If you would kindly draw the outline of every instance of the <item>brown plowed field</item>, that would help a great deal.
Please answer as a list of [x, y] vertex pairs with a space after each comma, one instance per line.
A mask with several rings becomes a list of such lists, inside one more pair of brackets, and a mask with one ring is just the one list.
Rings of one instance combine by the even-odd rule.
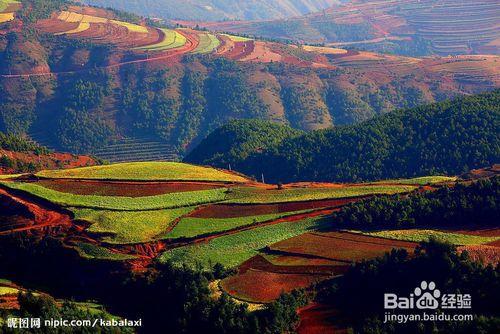
[[36, 182], [43, 187], [62, 192], [83, 195], [115, 196], [134, 197], [152, 196], [169, 193], [179, 192], [183, 192], [221, 188], [227, 186], [224, 184], [195, 182], [191, 183], [183, 182], [129, 182], [107, 181], [74, 180], [62, 179], [42, 179]]
[[257, 255], [239, 265], [239, 274], [242, 274], [251, 269], [282, 274], [307, 274], [314, 275], [318, 274], [327, 275], [339, 275], [345, 273], [349, 267], [350, 264], [339, 262], [332, 262], [334, 265], [315, 265], [311, 264], [303, 265], [275, 265], [270, 262], [261, 255]]
[[328, 277], [323, 275], [297, 274], [281, 274], [250, 269], [244, 273], [224, 279], [220, 284], [225, 291], [234, 297], [238, 299], [250, 302], [265, 303], [277, 299], [282, 292], [289, 292], [295, 289], [302, 288], [309, 286], [315, 282]]
[[271, 251], [280, 252], [288, 254], [310, 256], [340, 261], [353, 262], [377, 257], [389, 252], [394, 248], [403, 248], [411, 252], [417, 247], [415, 243], [377, 238], [344, 232], [329, 232], [325, 233], [308, 233], [289, 239], [279, 242], [269, 247]]
[[295, 202], [264, 205], [266, 204], [248, 205], [238, 205], [216, 204], [202, 207], [191, 214], [190, 217], [205, 218], [231, 218], [270, 214], [323, 208], [334, 208], [358, 201], [363, 198], [348, 198], [346, 199], [324, 200], [304, 202]]
[[67, 22], [60, 20], [57, 19], [57, 17], [53, 17], [53, 18], [41, 20], [37, 22], [36, 27], [46, 33], [55, 34], [61, 33], [75, 29], [79, 26], [79, 22]]

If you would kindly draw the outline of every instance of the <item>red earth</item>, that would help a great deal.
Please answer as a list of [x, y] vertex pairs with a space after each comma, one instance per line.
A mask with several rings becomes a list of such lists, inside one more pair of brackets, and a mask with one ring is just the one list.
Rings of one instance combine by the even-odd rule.
[[183, 192], [221, 188], [228, 185], [220, 183], [186, 182], [131, 182], [109, 181], [76, 180], [62, 179], [42, 179], [36, 182], [36, 183], [46, 188], [62, 192], [83, 195], [115, 196], [134, 197], [151, 196], [177, 192]]
[[200, 218], [232, 218], [250, 216], [288, 212], [325, 208], [334, 208], [358, 201], [363, 198], [348, 198], [346, 199], [322, 200], [317, 201], [297, 202], [274, 204], [241, 205], [217, 204], [204, 206], [197, 210], [189, 216]]

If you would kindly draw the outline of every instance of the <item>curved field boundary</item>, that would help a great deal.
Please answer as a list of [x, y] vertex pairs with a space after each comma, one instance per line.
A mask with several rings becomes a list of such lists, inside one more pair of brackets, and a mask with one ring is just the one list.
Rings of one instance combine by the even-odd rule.
[[8, 22], [14, 20], [14, 13], [0, 13], [0, 23], [3, 23]]
[[183, 47], [187, 42], [187, 38], [176, 30], [166, 29], [159, 29], [163, 35], [163, 39], [158, 43], [140, 47], [134, 49], [137, 50], [161, 51], [173, 49]]
[[130, 23], [122, 21], [114, 20], [110, 20], [110, 23], [116, 24], [117, 25], [122, 26], [128, 29], [129, 31], [130, 32], [143, 33], [147, 34], [148, 33], [148, 29], [146, 27], [135, 24]]
[[199, 35], [200, 42], [198, 48], [192, 53], [195, 54], [207, 54], [213, 52], [219, 47], [221, 43], [219, 39], [214, 35], [209, 33], [204, 33]]
[[221, 35], [226, 37], [230, 39], [231, 41], [236, 42], [245, 42], [252, 41], [252, 39], [250, 38], [239, 36], [227, 34], [221, 34]]
[[76, 73], [82, 73], [92, 71], [96, 69], [107, 70], [115, 69], [124, 66], [128, 65], [152, 62], [168, 60], [177, 57], [179, 57], [196, 49], [198, 45], [198, 41], [195, 37], [190, 34], [183, 32], [179, 32], [187, 38], [187, 42], [184, 48], [180, 48], [173, 50], [169, 53], [154, 57], [149, 57], [146, 59], [142, 59], [127, 61], [100, 67], [91, 69], [85, 69], [74, 71], [48, 72], [35, 73], [19, 74], [0, 74], [0, 78], [21, 78], [40, 77], [49, 76], [68, 75], [72, 75]]
[[90, 23], [86, 22], [79, 22], [78, 26], [74, 29], [67, 31], [54, 34], [57, 36], [60, 35], [74, 34], [79, 33], [85, 31], [90, 28]]

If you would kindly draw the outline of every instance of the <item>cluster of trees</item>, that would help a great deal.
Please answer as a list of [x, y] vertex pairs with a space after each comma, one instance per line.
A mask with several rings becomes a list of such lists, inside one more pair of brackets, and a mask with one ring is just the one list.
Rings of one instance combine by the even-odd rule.
[[[107, 320], [113, 317], [105, 311], [90, 310], [77, 305], [76, 303], [65, 301], [61, 304], [51, 297], [47, 295], [36, 295], [29, 291], [25, 293], [20, 292], [18, 296], [19, 310], [9, 311], [11, 310], [0, 310], [0, 318], [6, 319], [10, 317], [23, 319], [27, 318], [32, 319], [40, 319], [40, 328], [9, 328], [7, 321], [0, 325], [0, 333], [11, 334], [33, 334], [31, 333], [49, 334], [58, 333], [63, 334], [75, 333], [75, 328], [62, 326], [58, 328], [46, 327], [42, 321], [52, 319], [57, 320], [62, 319], [70, 321], [73, 320], [90, 320], [92, 324], [96, 320], [103, 319]], [[96, 327], [86, 327], [78, 328], [79, 332], [85, 333], [90, 332], [121, 334], [130, 333], [135, 333], [130, 327], [109, 327], [101, 326], [98, 321]]]
[[[241, 172], [254, 176], [263, 173], [268, 181], [283, 182], [305, 180], [354, 182], [438, 174], [456, 175], [471, 169], [488, 166], [498, 162], [500, 155], [499, 115], [500, 109], [500, 89], [489, 93], [459, 98], [412, 109], [395, 111], [358, 124], [311, 132], [300, 136], [293, 136], [267, 148], [264, 152], [255, 151], [250, 145], [246, 150], [244, 145], [245, 137], [239, 138], [238, 133], [226, 131], [224, 127], [214, 132], [210, 137], [218, 137], [218, 141], [225, 144], [212, 148], [209, 140], [201, 142], [196, 155], [188, 155], [185, 161], [202, 164], [214, 161], [224, 161], [219, 167], [226, 167], [227, 163], [239, 166]], [[247, 150], [245, 154], [232, 155], [228, 152]], [[229, 149], [224, 152], [218, 150], [225, 145]]]
[[[458, 254], [453, 246], [431, 240], [421, 244], [411, 257], [405, 250], [395, 250], [381, 258], [356, 264], [341, 278], [324, 283], [319, 289], [317, 297], [321, 302], [331, 305], [340, 312], [338, 320], [345, 319], [347, 326], [353, 326], [353, 333], [377, 333], [381, 334], [406, 333], [496, 333], [500, 325], [498, 301], [500, 297], [500, 267], [486, 266], [471, 260], [465, 252]], [[434, 282], [442, 294], [471, 294], [472, 310], [458, 310], [458, 312], [474, 314], [474, 321], [409, 321], [405, 323], [390, 322], [384, 323], [384, 306], [383, 299], [385, 293], [394, 293], [400, 296], [409, 296], [422, 281]], [[446, 313], [457, 313], [447, 308]]]
[[44, 19], [49, 17], [55, 11], [60, 9], [67, 4], [68, 4], [68, 0], [22, 0], [23, 5], [20, 11], [15, 15], [22, 19], [25, 23], [31, 23], [35, 22], [40, 19]]
[[422, 227], [429, 226], [433, 227], [440, 226], [444, 227], [459, 226], [496, 226], [500, 220], [500, 177], [495, 177], [490, 179], [482, 180], [466, 185], [458, 183], [452, 187], [444, 187], [432, 192], [417, 192], [408, 196], [396, 195], [389, 197], [377, 197], [345, 206], [342, 210], [334, 215], [335, 224], [343, 225], [347, 228], [364, 229], [382, 229]]
[[53, 125], [53, 130], [54, 141], [60, 144], [62, 148], [75, 152], [88, 152], [93, 148], [98, 147], [110, 141], [113, 131], [103, 118], [101, 111], [104, 102], [104, 98], [111, 93], [108, 76], [104, 71], [96, 70], [90, 72], [83, 78], [71, 76], [65, 79], [60, 79], [59, 85], [61, 93], [59, 102], [61, 107], [58, 112], [56, 121]]
[[[57, 238], [49, 237], [17, 236], [3, 236], [0, 248], [0, 277], [5, 277], [27, 286], [43, 286], [46, 292], [65, 299], [96, 300], [114, 314], [130, 319], [142, 319], [142, 333], [158, 333], [163, 332], [176, 333], [253, 334], [280, 334], [293, 331], [298, 322], [297, 308], [305, 305], [309, 300], [303, 291], [296, 291], [291, 294], [281, 296], [278, 300], [259, 311], [249, 312], [246, 307], [224, 296], [218, 299], [214, 298], [208, 282], [226, 277], [231, 272], [216, 264], [211, 271], [156, 263], [147, 272], [135, 274], [123, 268], [118, 262], [84, 260]], [[27, 260], [33, 265], [24, 266]]]
[[38, 144], [22, 136], [15, 135], [11, 134], [7, 134], [0, 132], [0, 148], [6, 150], [17, 152], [30, 152], [34, 153], [38, 155], [45, 154], [49, 154], [50, 150], [45, 147]]

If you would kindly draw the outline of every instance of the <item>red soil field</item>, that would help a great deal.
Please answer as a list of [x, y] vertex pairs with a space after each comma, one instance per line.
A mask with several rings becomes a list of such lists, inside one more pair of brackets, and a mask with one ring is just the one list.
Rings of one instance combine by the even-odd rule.
[[481, 262], [485, 264], [492, 264], [494, 267], [500, 263], [500, 244], [496, 245], [488, 244], [490, 245], [478, 245], [462, 246], [458, 248], [458, 251], [467, 251], [469, 255], [473, 260]]
[[53, 34], [60, 33], [68, 31], [75, 29], [79, 26], [79, 22], [67, 22], [57, 19], [57, 15], [53, 15], [52, 18], [40, 20], [36, 23], [36, 27], [44, 32]]
[[298, 334], [321, 334], [336, 333], [341, 334], [348, 333], [347, 329], [339, 327], [335, 324], [334, 320], [337, 315], [337, 312], [329, 306], [316, 303], [313, 303], [301, 308], [297, 311], [300, 321], [297, 331]]
[[276, 204], [264, 205], [266, 204], [248, 205], [235, 205], [215, 204], [202, 207], [191, 214], [190, 217], [205, 218], [232, 218], [250, 216], [298, 211], [312, 209], [329, 208], [340, 207], [360, 200], [362, 198], [351, 198], [347, 199], [324, 200], [303, 202], [295, 202]]
[[349, 264], [338, 262], [330, 262], [333, 264], [325, 265], [314, 265], [316, 259], [303, 258], [304, 265], [275, 265], [270, 262], [261, 255], [257, 255], [239, 265], [239, 276], [249, 270], [257, 270], [276, 273], [289, 274], [306, 274], [313, 275], [320, 274], [334, 276], [344, 274], [349, 267]]
[[109, 181], [72, 180], [54, 179], [42, 179], [36, 182], [42, 186], [50, 189], [62, 192], [83, 195], [117, 196], [132, 197], [152, 196], [169, 193], [179, 192], [183, 192], [221, 188], [225, 186], [224, 184], [195, 182], [131, 182]]
[[[72, 168], [90, 166], [96, 165], [97, 163], [94, 159], [88, 156], [79, 156], [66, 153], [52, 153], [44, 155], [37, 155], [33, 153], [18, 152], [14, 152], [0, 149], [0, 156], [6, 156], [10, 159], [26, 163], [33, 162], [39, 164], [39, 168], [45, 169], [62, 168]], [[0, 168], [0, 174], [9, 174], [16, 173], [16, 170], [5, 168]]]
[[251, 269], [244, 273], [224, 279], [221, 283], [221, 287], [235, 298], [250, 302], [266, 303], [277, 299], [282, 292], [289, 292], [295, 289], [307, 287], [315, 282], [328, 277], [321, 275], [287, 274], [272, 273]]
[[31, 219], [19, 221], [20, 224], [16, 226], [8, 226], [8, 229], [3, 229], [0, 225], [0, 235], [4, 235], [18, 232], [41, 229], [48, 227], [59, 226], [71, 227], [72, 224], [69, 216], [67, 215], [23, 199], [1, 188], [0, 189], [0, 197], [9, 198], [12, 204], [23, 208], [27, 215]]
[[268, 247], [271, 251], [282, 252], [288, 254], [309, 256], [330, 259], [338, 261], [354, 262], [377, 257], [389, 252], [394, 248], [405, 248], [411, 253], [416, 246], [416, 243], [398, 241], [371, 237], [344, 232], [330, 232], [326, 233], [308, 233], [289, 239], [274, 244]]

